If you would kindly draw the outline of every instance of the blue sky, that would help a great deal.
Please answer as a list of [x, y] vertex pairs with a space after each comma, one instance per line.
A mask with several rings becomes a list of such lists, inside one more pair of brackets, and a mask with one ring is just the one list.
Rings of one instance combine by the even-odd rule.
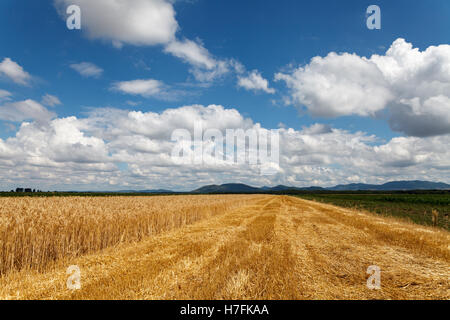
[[[148, 36], [140, 34], [145, 44], [135, 42], [132, 27], [121, 34], [107, 31], [103, 34], [96, 29], [110, 11], [95, 5], [86, 5], [86, 1], [17, 1], [7, 0], [0, 3], [0, 39], [0, 62], [8, 58], [30, 76], [24, 86], [6, 74], [0, 77], [0, 89], [10, 93], [0, 105], [6, 110], [14, 103], [29, 100], [36, 102], [52, 114], [48, 122], [73, 116], [84, 121], [92, 117], [92, 111], [106, 109], [162, 113], [167, 109], [195, 105], [220, 105], [226, 110], [236, 109], [242, 117], [247, 118], [267, 129], [290, 128], [298, 132], [317, 123], [356, 136], [361, 130], [368, 137], [374, 135], [375, 140], [364, 142], [370, 147], [388, 145], [395, 138], [418, 139], [425, 145], [425, 139], [438, 139], [446, 146], [448, 134], [446, 122], [439, 124], [443, 129], [436, 133], [430, 129], [412, 128], [422, 111], [406, 115], [412, 124], [398, 123], [405, 106], [393, 108], [394, 104], [408, 105], [405, 99], [418, 98], [425, 107], [427, 99], [445, 96], [442, 91], [448, 83], [442, 80], [443, 86], [417, 97], [402, 85], [386, 98], [387, 102], [381, 107], [368, 106], [370, 111], [339, 111], [322, 100], [323, 95], [301, 85], [302, 81], [294, 77], [295, 70], [309, 66], [313, 57], [326, 57], [330, 52], [356, 54], [359, 59], [369, 58], [374, 54], [383, 56], [399, 37], [423, 53], [431, 46], [448, 45], [450, 38], [450, 3], [445, 0], [421, 1], [323, 1], [253, 1], [215, 1], [211, 0], [181, 1], [147, 0], [156, 7], [172, 8], [177, 31], [164, 40], [153, 41], [158, 25], [154, 25]], [[329, 184], [350, 182], [349, 177], [358, 181], [381, 182], [394, 178], [442, 178], [448, 182], [448, 163], [439, 162], [435, 151], [422, 157], [429, 160], [419, 164], [420, 159], [401, 159], [407, 163], [424, 166], [417, 168], [396, 166], [394, 171], [380, 177], [374, 173], [340, 173], [328, 180], [324, 174], [301, 180], [297, 175], [261, 179], [240, 173], [234, 177], [242, 182], [258, 184]], [[137, 181], [107, 183], [106, 172], [99, 170], [89, 183], [76, 180], [64, 183], [55, 178], [35, 177], [35, 184], [68, 189], [138, 187], [166, 187], [179, 188], [183, 185], [193, 186], [207, 182], [225, 182], [226, 172], [216, 176], [212, 172], [207, 179], [191, 179], [179, 185], [166, 181], [148, 183]], [[20, 117], [15, 120], [0, 115], [0, 141], [10, 148], [17, 147], [17, 137], [23, 122], [36, 122], [34, 116]], [[214, 66], [208, 69], [189, 58], [180, 58], [186, 51], [169, 52], [169, 45], [191, 41]], [[117, 89], [119, 83], [150, 79], [157, 81], [161, 86], [156, 94], [130, 94], [130, 91]], [[67, 30], [64, 13], [56, 10], [72, 3], [79, 4], [82, 11], [82, 30]], [[333, 155], [326, 155], [327, 159], [315, 164], [310, 161], [299, 163], [298, 173], [310, 166], [311, 172], [341, 168], [341, 159], [333, 161]], [[369, 30], [366, 26], [366, 8], [373, 3], [381, 8], [382, 30]], [[267, 84], [266, 89], [260, 87], [251, 89], [239, 85], [239, 80], [248, 77], [254, 69]], [[333, 82], [355, 81], [364, 88], [378, 88], [378, 79], [364, 83], [366, 77], [355, 79], [334, 74]], [[75, 70], [74, 65], [88, 63], [102, 71], [95, 75], [84, 76]], [[215, 70], [222, 61], [227, 69], [211, 79], [200, 79], [197, 72]], [[85, 137], [99, 137], [107, 146], [112, 140], [105, 136], [97, 136], [93, 128], [78, 127]], [[106, 161], [122, 173], [132, 163], [111, 159]], [[57, 98], [60, 103], [50, 106], [42, 102], [45, 93]], [[3, 188], [13, 187], [17, 182], [5, 174]], [[68, 175], [83, 175], [83, 169], [76, 165]], [[4, 170], [21, 170], [10, 163], [0, 163]], [[26, 159], [22, 159], [32, 173], [38, 169]], [[422, 84], [428, 82], [416, 75], [410, 81]], [[438, 66], [446, 77], [445, 58]], [[288, 75], [290, 80], [275, 79], [277, 74]], [[29, 145], [22, 145], [20, 151], [32, 152]], [[121, 150], [108, 149], [107, 154], [113, 156]], [[19, 182], [30, 181], [28, 172]], [[91, 19], [89, 10], [94, 11], [98, 19]], [[349, 65], [347, 70], [357, 70], [358, 66]], [[410, 75], [411, 67], [406, 66], [405, 74]], [[388, 67], [379, 67], [386, 76]], [[430, 158], [436, 163], [429, 169]], [[62, 160], [46, 159], [60, 164]], [[439, 57], [448, 57], [439, 50]], [[312, 70], [317, 74], [323, 76], [322, 71]]]

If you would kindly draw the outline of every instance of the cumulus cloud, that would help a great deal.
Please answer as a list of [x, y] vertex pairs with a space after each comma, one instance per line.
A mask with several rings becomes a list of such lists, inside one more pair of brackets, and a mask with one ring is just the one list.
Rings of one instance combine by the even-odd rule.
[[278, 81], [282, 79], [291, 90], [293, 101], [305, 105], [314, 116], [333, 117], [354, 114], [364, 116], [373, 115], [378, 111], [383, 109], [391, 98], [391, 91], [386, 88], [382, 74], [375, 64], [354, 54], [342, 54], [330, 53], [326, 58], [314, 57], [307, 66], [296, 69], [290, 74], [277, 73], [275, 79]]
[[82, 13], [82, 30], [86, 30], [88, 37], [92, 39], [100, 39], [111, 42], [115, 47], [120, 47], [124, 44], [136, 45], [140, 46], [145, 45], [151, 45], [164, 44], [174, 39], [178, 26], [175, 16], [175, 12], [170, 1], [162, 0], [98, 0], [94, 1], [88, 0], [55, 0], [55, 4], [59, 10], [62, 17], [66, 18], [65, 9], [70, 5], [74, 4], [80, 6]]
[[134, 135], [144, 136], [151, 139], [162, 140], [169, 140], [173, 131], [177, 129], [186, 129], [193, 133], [195, 123], [198, 123], [202, 126], [204, 130], [216, 128], [220, 130], [251, 127], [252, 121], [243, 117], [236, 109], [226, 109], [222, 106], [216, 105], [211, 105], [206, 107], [199, 105], [193, 105], [176, 108], [167, 109], [160, 113], [136, 111], [119, 111], [115, 109], [98, 109], [92, 112], [86, 121], [97, 125], [102, 124], [101, 133], [106, 135], [109, 139], [112, 135], [125, 136], [131, 133]]
[[424, 137], [450, 133], [450, 122], [448, 116], [450, 112], [450, 45], [431, 46], [422, 52], [403, 39], [397, 39], [388, 50], [385, 55], [374, 55], [369, 58], [347, 53], [338, 54], [333, 52], [324, 57], [315, 57], [306, 66], [295, 69], [288, 73], [279, 73], [275, 75], [275, 80], [285, 82], [290, 91], [289, 102], [306, 107], [312, 115], [324, 117], [335, 117], [348, 115], [369, 116], [379, 116], [381, 111], [387, 110], [389, 115], [389, 122], [393, 130], [412, 136]]
[[75, 64], [71, 64], [70, 67], [76, 71], [81, 75], [84, 77], [92, 77], [97, 78], [101, 76], [104, 70], [92, 63], [88, 62], [80, 62], [82, 63]]
[[0, 61], [0, 75], [1, 75], [8, 78], [14, 82], [21, 85], [29, 85], [29, 83], [31, 79], [31, 75], [23, 69], [23, 67], [9, 58], [5, 58], [1, 63]]
[[58, 105], [62, 104], [58, 97], [51, 95], [47, 93], [42, 98], [41, 103], [44, 105], [52, 107]]
[[256, 70], [254, 70], [247, 75], [249, 76], [243, 77], [238, 77], [238, 86], [245, 88], [247, 90], [260, 91], [260, 90], [270, 94], [274, 94], [275, 90], [274, 89], [269, 87], [269, 84], [267, 79], [263, 78], [260, 72]]
[[450, 137], [447, 135], [424, 138], [412, 137], [400, 137], [394, 138], [386, 144], [374, 147], [375, 154], [382, 159], [384, 165], [393, 169], [397, 172], [403, 169], [407, 168], [412, 172], [417, 169], [419, 174], [427, 174], [426, 170], [432, 170], [437, 169], [442, 171], [443, 176], [435, 179], [438, 180], [445, 177], [450, 168], [450, 162], [448, 146], [450, 142]]
[[40, 131], [48, 137], [46, 141], [47, 145], [44, 147], [48, 149], [50, 159], [59, 163], [64, 162], [87, 163], [101, 163], [107, 161], [108, 157], [108, 152], [105, 143], [102, 139], [96, 137], [88, 136], [81, 130], [86, 130], [86, 128], [82, 122], [78, 121], [75, 117], [68, 117], [70, 118], [56, 119], [50, 124], [49, 128], [40, 129]]
[[0, 119], [15, 122], [20, 122], [26, 120], [35, 120], [39, 122], [46, 122], [55, 117], [55, 114], [47, 109], [39, 103], [31, 99], [27, 99], [27, 100], [15, 102], [9, 102], [4, 104], [0, 106]]
[[[201, 124], [204, 133], [207, 129], [216, 129], [225, 135], [227, 129], [253, 129], [259, 132], [268, 132], [266, 128], [241, 115], [239, 111], [218, 105], [203, 106], [195, 105], [168, 109], [158, 113], [115, 109], [94, 109], [83, 118], [70, 117], [53, 119], [44, 123], [32, 122], [23, 122], [14, 137], [4, 140], [0, 139], [0, 188], [9, 189], [20, 183], [32, 184], [45, 189], [108, 189], [117, 187], [144, 188], [163, 187], [178, 190], [189, 190], [204, 184], [230, 182], [242, 182], [258, 186], [283, 184], [298, 186], [320, 185], [324, 186], [354, 182], [380, 183], [396, 179], [417, 179], [449, 182], [450, 156], [450, 135], [425, 138], [413, 137], [398, 137], [384, 143], [374, 136], [361, 132], [350, 132], [319, 123], [297, 130], [290, 128], [277, 129], [280, 136], [280, 162], [275, 176], [261, 176], [259, 171], [251, 165], [208, 161], [202, 164], [175, 163], [171, 157], [176, 142], [171, 139], [175, 129], [185, 129], [195, 137], [195, 124]], [[212, 141], [206, 139], [202, 142], [205, 147], [211, 146]]]

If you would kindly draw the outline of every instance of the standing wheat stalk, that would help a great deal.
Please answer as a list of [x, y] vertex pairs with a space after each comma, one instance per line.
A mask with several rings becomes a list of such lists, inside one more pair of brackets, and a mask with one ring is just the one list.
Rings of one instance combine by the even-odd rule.
[[70, 197], [36, 198], [27, 197], [19, 198], [0, 198], [0, 276], [12, 270], [18, 270], [26, 268], [42, 270], [51, 262], [64, 257], [73, 257], [93, 252], [125, 242], [139, 241], [146, 237], [187, 225], [206, 218], [227, 212], [242, 205], [255, 196], [237, 195], [214, 196], [192, 195], [193, 196], [105, 197]]
[[432, 212], [432, 223], [435, 228], [438, 224], [438, 222], [439, 214], [437, 210], [433, 209]]

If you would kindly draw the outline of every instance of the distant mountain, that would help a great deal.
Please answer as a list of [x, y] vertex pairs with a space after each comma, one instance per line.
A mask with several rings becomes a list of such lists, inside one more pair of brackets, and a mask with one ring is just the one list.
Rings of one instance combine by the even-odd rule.
[[338, 191], [361, 191], [376, 190], [380, 190], [381, 186], [380, 185], [376, 185], [357, 183], [352, 183], [354, 184], [338, 185], [333, 187], [327, 188], [327, 190]]
[[[239, 183], [234, 183], [218, 185], [208, 185], [189, 192], [192, 193], [204, 194], [215, 193], [253, 193], [276, 192], [299, 191], [382, 191], [400, 191], [423, 190], [450, 190], [450, 185], [445, 183], [440, 183], [425, 181], [393, 181], [380, 185], [357, 183], [336, 186], [328, 188], [324, 188], [315, 186], [301, 188], [292, 186], [278, 185], [274, 187], [270, 187], [266, 186], [259, 188]], [[173, 191], [164, 189], [159, 189], [155, 190], [126, 190], [116, 191], [116, 193], [135, 193], [158, 194], [165, 194], [178, 193]]]
[[314, 187], [305, 187], [301, 188], [289, 186], [281, 185], [270, 187], [265, 186], [261, 188], [254, 187], [243, 184], [208, 185], [192, 191], [194, 193], [252, 193], [275, 192], [282, 192], [291, 190], [294, 191], [327, 191], [325, 190], [334, 191], [398, 191], [421, 190], [450, 190], [450, 185], [445, 183], [440, 183], [425, 181], [394, 181], [379, 185], [357, 183], [344, 185], [338, 185], [330, 188]]
[[116, 192], [119, 193], [150, 193], [159, 194], [174, 193], [174, 191], [162, 189], [157, 189], [155, 190], [121, 190]]
[[310, 187], [306, 187], [298, 189], [298, 190], [307, 191], [315, 191], [328, 190], [325, 188], [314, 186]]
[[223, 184], [221, 185], [208, 185], [192, 191], [192, 193], [257, 193], [265, 191], [261, 188], [257, 188], [253, 187], [243, 184]]
[[295, 187], [286, 186], [282, 185], [277, 185], [279, 186], [271, 187], [273, 188], [268, 187], [267, 191], [278, 191], [295, 190], [300, 190], [299, 188]]
[[324, 188], [320, 187], [313, 187], [315, 186], [309, 187], [305, 187], [301, 188], [289, 186], [279, 185], [274, 187], [266, 189], [266, 191], [275, 191], [273, 192], [280, 191], [294, 190], [301, 191], [314, 191], [325, 190]]
[[419, 190], [448, 190], [450, 189], [450, 185], [445, 183], [439, 183], [424, 181], [396, 181], [392, 182], [389, 182], [381, 186], [387, 190], [402, 190], [406, 189]]
[[339, 185], [331, 188], [327, 188], [327, 190], [340, 191], [396, 191], [419, 190], [450, 190], [450, 185], [445, 183], [440, 183], [425, 181], [393, 181], [381, 185], [363, 184], [357, 184]]

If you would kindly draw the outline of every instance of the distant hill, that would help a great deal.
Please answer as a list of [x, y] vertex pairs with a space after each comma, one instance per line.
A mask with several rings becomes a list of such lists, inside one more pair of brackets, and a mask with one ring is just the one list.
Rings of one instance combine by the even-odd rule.
[[286, 191], [290, 190], [307, 191], [314, 191], [327, 190], [321, 187], [302, 187], [304, 188], [293, 187], [281, 185], [279, 185], [271, 188], [267, 188], [266, 191]]
[[265, 191], [261, 188], [257, 188], [253, 187], [243, 184], [223, 184], [221, 185], [208, 185], [192, 191], [192, 193], [257, 193]]
[[148, 193], [161, 194], [174, 193], [174, 191], [162, 189], [157, 189], [155, 190], [121, 190], [116, 192], [119, 193]]
[[[314, 186], [301, 188], [292, 186], [278, 185], [274, 187], [270, 187], [266, 186], [259, 188], [239, 183], [234, 183], [218, 185], [208, 185], [189, 192], [190, 193], [206, 194], [213, 193], [254, 193], [275, 192], [300, 191], [382, 191], [401, 191], [424, 190], [450, 190], [450, 185], [445, 183], [422, 181], [394, 181], [379, 185], [358, 183], [333, 186], [335, 187], [325, 188]], [[143, 193], [164, 194], [177, 193], [172, 190], [158, 189], [156, 190], [123, 190], [115, 192], [117, 193]]]
[[450, 190], [450, 184], [432, 182], [424, 181], [393, 181], [381, 185], [363, 184], [357, 184], [339, 185], [331, 188], [327, 188], [327, 190], [340, 191], [388, 191], [427, 190]]
[[365, 184], [360, 183], [354, 184], [338, 185], [330, 188], [314, 187], [305, 187], [301, 188], [289, 186], [280, 185], [273, 187], [269, 187], [265, 186], [261, 188], [254, 187], [243, 184], [234, 184], [212, 185], [202, 187], [191, 192], [194, 193], [248, 193], [279, 192], [292, 190], [293, 191], [327, 191], [325, 190], [334, 191], [400, 191], [423, 190], [450, 190], [450, 185], [445, 183], [440, 183], [425, 181], [393, 181], [381, 185]]

